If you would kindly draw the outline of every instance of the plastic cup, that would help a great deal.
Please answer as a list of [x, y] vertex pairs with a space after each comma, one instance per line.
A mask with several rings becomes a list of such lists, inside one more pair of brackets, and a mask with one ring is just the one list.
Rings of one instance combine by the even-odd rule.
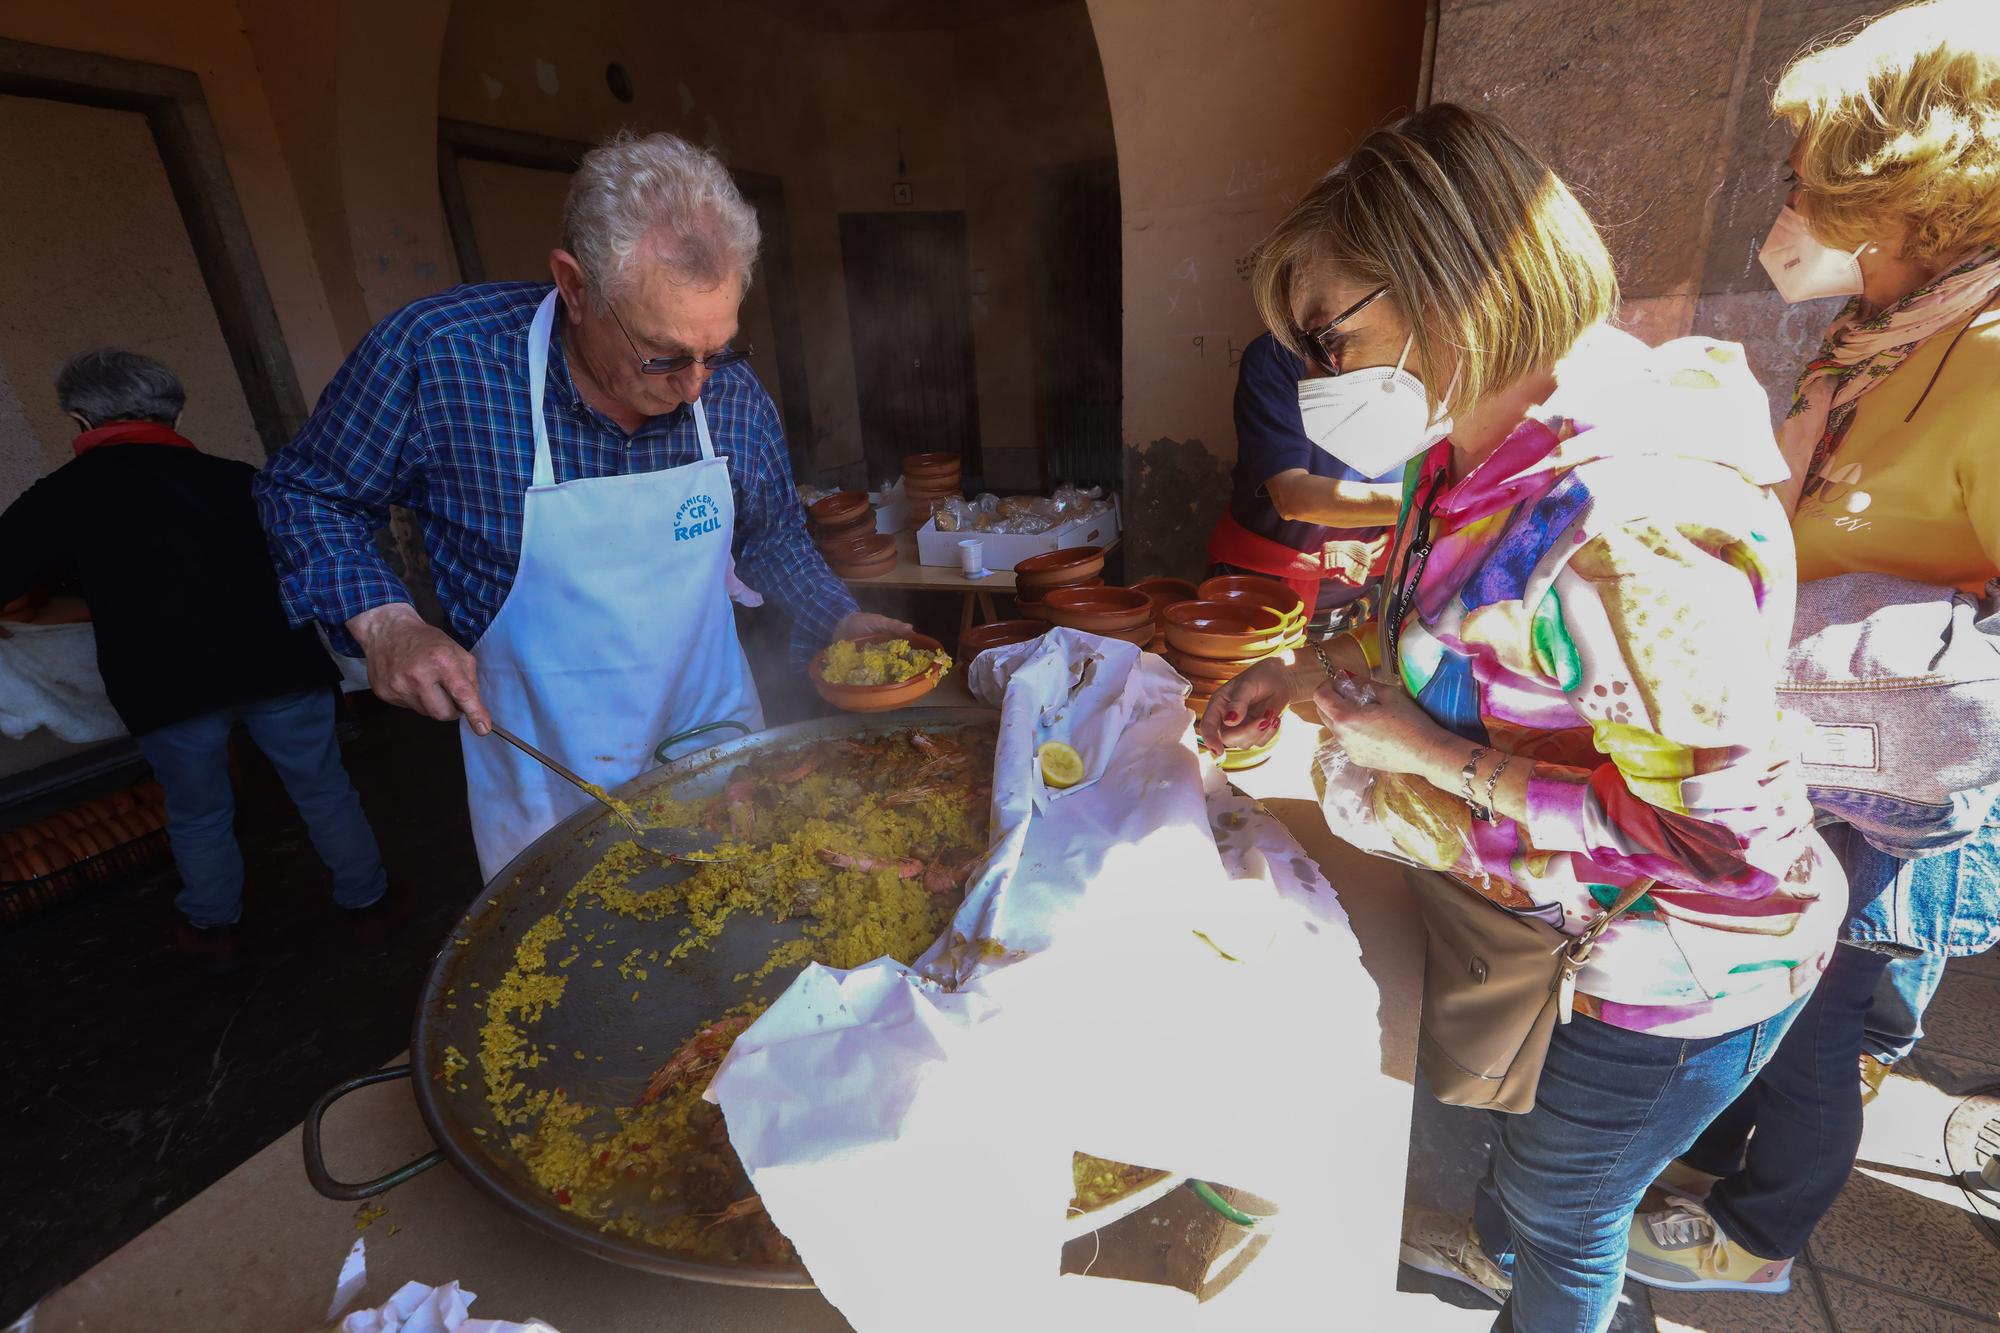
[[965, 539], [957, 543], [961, 571], [967, 578], [983, 578], [988, 572], [985, 567], [983, 557], [983, 542], [978, 539]]

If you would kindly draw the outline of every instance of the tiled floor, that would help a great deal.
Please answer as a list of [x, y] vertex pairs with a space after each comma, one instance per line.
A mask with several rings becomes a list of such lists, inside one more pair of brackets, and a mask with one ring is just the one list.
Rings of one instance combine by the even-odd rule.
[[[1917, 1054], [1901, 1066], [1869, 1109], [1858, 1167], [1833, 1211], [1822, 1221], [1794, 1275], [1793, 1289], [1783, 1296], [1652, 1291], [1630, 1282], [1617, 1333], [1963, 1333], [2000, 1328], [2000, 1230], [1982, 1222], [1953, 1178], [1947, 1158], [1946, 1123], [1974, 1089], [2000, 1087], [2000, 951], [1954, 962], [1926, 1018], [1927, 1036]], [[1456, 1211], [1466, 1209], [1484, 1161], [1484, 1128], [1479, 1115], [1419, 1098], [1409, 1193], [1414, 1204]], [[1460, 1289], [1404, 1270], [1405, 1289], [1432, 1291], [1456, 1305], [1477, 1304]], [[2000, 1095], [1977, 1098], [1984, 1113], [1961, 1118], [1973, 1127], [2000, 1114]], [[1965, 1143], [1956, 1143], [1954, 1156], [1965, 1158]]]

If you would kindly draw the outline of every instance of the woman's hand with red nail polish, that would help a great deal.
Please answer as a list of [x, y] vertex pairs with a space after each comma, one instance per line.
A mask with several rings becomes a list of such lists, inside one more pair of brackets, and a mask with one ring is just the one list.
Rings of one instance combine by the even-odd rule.
[[1252, 747], [1266, 739], [1280, 712], [1290, 704], [1291, 669], [1280, 661], [1266, 661], [1253, 665], [1217, 689], [1203, 715], [1197, 730], [1202, 743], [1213, 752]]

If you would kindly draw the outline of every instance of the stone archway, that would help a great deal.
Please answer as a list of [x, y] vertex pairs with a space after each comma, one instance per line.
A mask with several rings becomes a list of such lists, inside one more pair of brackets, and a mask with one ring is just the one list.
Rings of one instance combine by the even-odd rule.
[[1125, 500], [1128, 574], [1195, 574], [1205, 565], [1206, 536], [1226, 496], [1235, 447], [1231, 412], [1236, 354], [1261, 329], [1245, 289], [1251, 250], [1289, 202], [1378, 122], [1416, 103], [1427, 9], [1419, 0], [1270, 0], [1221, 7], [1190, 0], [1088, 0], [1112, 108], [1123, 202]]

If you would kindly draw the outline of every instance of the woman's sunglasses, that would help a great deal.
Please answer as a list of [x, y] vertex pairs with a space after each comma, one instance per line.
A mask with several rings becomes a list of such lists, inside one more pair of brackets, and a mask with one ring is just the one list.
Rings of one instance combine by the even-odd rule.
[[1376, 289], [1362, 299], [1316, 329], [1299, 331], [1298, 339], [1310, 360], [1329, 376], [1340, 374], [1339, 348], [1334, 340], [1340, 337], [1340, 326], [1365, 309], [1388, 290], [1385, 285]]

